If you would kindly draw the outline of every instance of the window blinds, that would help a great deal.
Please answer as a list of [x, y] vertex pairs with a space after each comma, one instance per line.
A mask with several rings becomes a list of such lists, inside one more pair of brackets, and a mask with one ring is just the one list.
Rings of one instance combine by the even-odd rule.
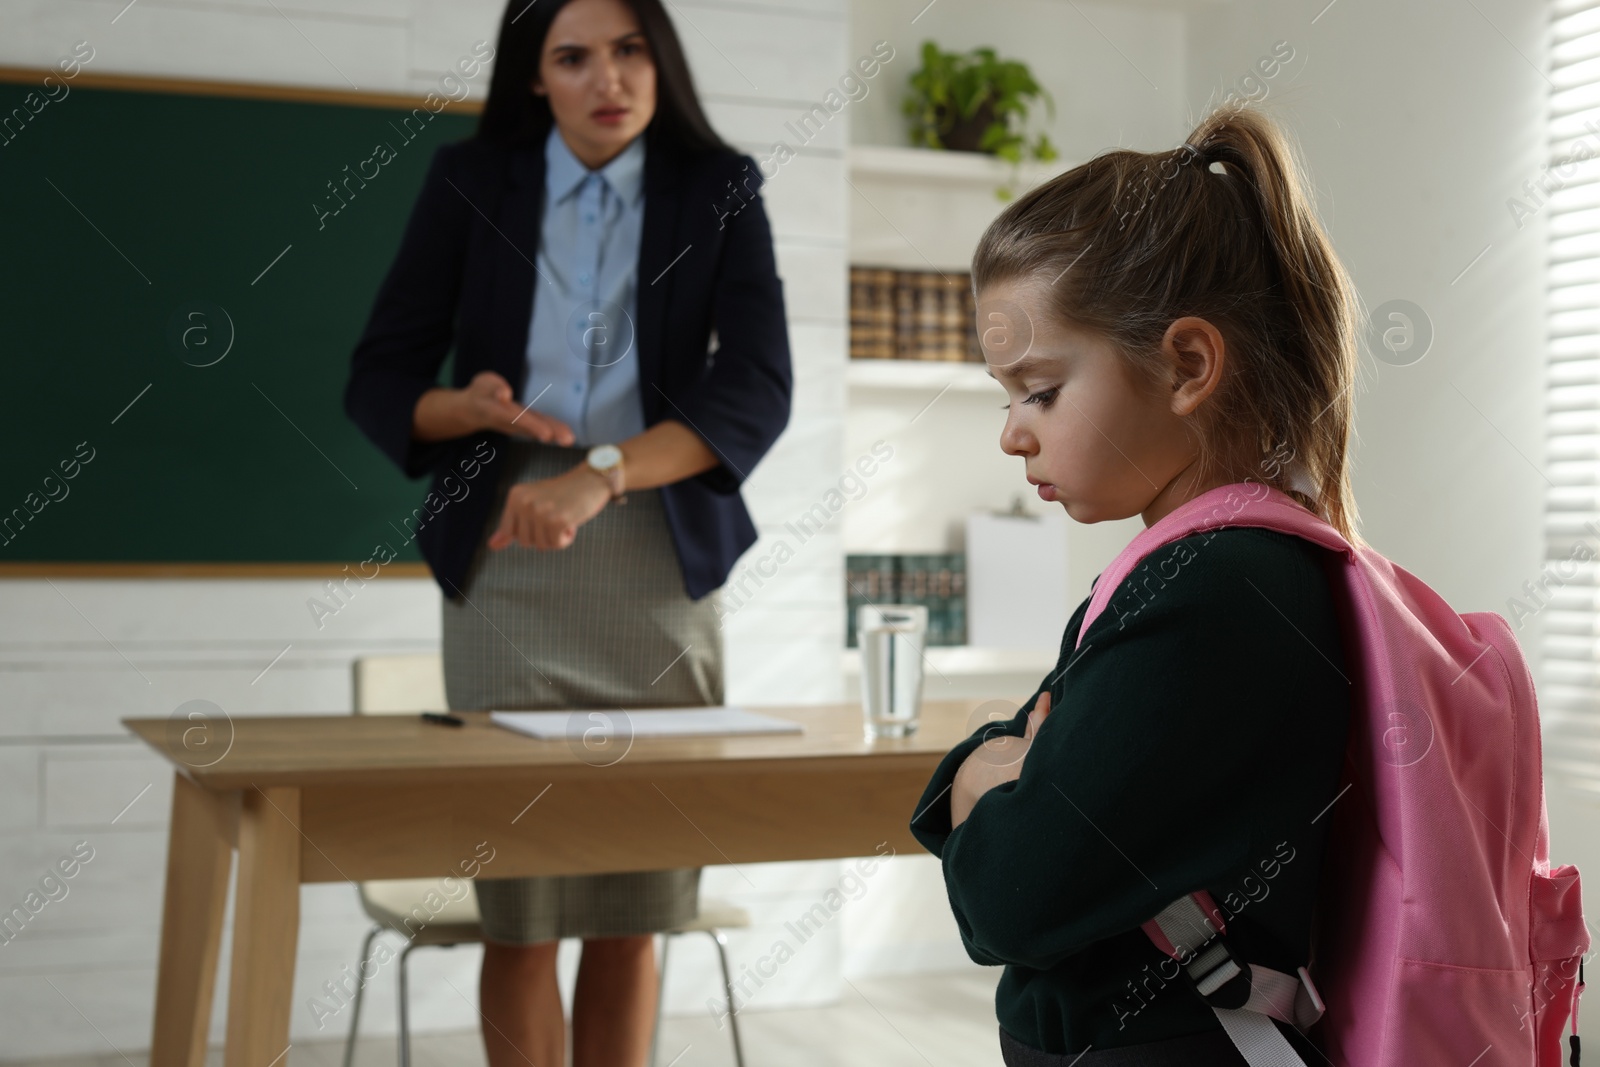
[[1600, 0], [1552, 0], [1552, 19], [1548, 167], [1515, 194], [1511, 207], [1520, 229], [1526, 209], [1547, 214], [1548, 232], [1547, 478], [1553, 484], [1547, 495], [1545, 566], [1539, 578], [1527, 584], [1518, 599], [1543, 617], [1541, 708], [1548, 778], [1600, 802], [1600, 544]]

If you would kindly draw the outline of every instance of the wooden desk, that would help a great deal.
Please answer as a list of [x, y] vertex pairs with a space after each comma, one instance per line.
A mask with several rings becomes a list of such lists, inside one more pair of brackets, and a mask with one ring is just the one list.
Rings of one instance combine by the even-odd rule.
[[233, 848], [239, 849], [225, 1060], [227, 1067], [270, 1067], [287, 1050], [301, 883], [440, 876], [456, 872], [484, 841], [495, 851], [482, 876], [507, 877], [867, 856], [885, 841], [899, 853], [920, 848], [907, 830], [914, 806], [942, 755], [978, 726], [979, 701], [925, 702], [920, 731], [911, 738], [864, 741], [859, 704], [758, 709], [803, 724], [804, 735], [627, 740], [620, 716], [608, 747], [528, 738], [490, 725], [486, 713], [462, 713], [466, 727], [435, 726], [410, 715], [253, 717], [208, 723], [161, 719], [124, 719], [126, 726], [174, 764], [175, 770], [151, 1067], [203, 1067]]

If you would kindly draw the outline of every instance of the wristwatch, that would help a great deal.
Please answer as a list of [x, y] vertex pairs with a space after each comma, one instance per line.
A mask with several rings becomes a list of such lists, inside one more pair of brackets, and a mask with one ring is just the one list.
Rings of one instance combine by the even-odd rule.
[[623, 453], [616, 444], [607, 443], [594, 446], [586, 453], [586, 462], [589, 467], [606, 479], [611, 491], [612, 498], [619, 504], [626, 504], [625, 487], [623, 468]]

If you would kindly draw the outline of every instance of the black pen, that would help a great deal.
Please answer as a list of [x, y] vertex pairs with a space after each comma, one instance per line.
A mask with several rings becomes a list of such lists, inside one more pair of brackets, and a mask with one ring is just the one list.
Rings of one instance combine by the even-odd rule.
[[420, 717], [425, 721], [438, 724], [458, 727], [465, 726], [465, 721], [448, 713], [444, 714], [429, 712], [423, 712]]

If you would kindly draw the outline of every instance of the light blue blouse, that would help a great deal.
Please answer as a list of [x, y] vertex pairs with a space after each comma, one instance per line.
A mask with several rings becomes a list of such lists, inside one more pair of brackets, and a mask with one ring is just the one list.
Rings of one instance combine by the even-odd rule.
[[527, 377], [520, 396], [523, 404], [567, 423], [574, 430], [576, 447], [620, 441], [644, 430], [639, 388], [636, 318], [637, 268], [644, 207], [643, 174], [646, 148], [642, 134], [600, 170], [590, 171], [573, 154], [554, 125], [545, 145], [546, 173], [541, 240], [536, 259], [535, 295], [527, 345]]

